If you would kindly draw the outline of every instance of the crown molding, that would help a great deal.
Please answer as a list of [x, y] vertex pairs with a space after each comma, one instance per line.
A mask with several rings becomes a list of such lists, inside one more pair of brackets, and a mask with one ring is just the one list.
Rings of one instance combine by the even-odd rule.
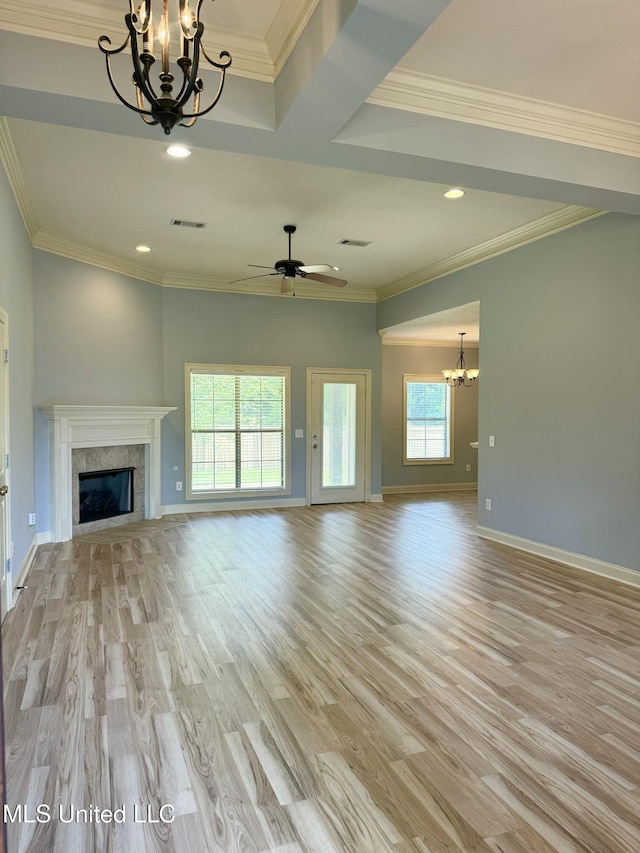
[[[264, 82], [273, 82], [275, 76], [274, 63], [264, 40], [255, 36], [251, 36], [234, 31], [216, 28], [205, 47], [212, 59], [224, 49], [232, 55], [232, 64], [227, 73]], [[201, 68], [205, 69], [208, 67], [202, 64]], [[205, 33], [205, 42], [207, 37]]]
[[[114, 15], [113, 10], [101, 9], [98, 13], [89, 11], [81, 0], [59, 0], [55, 4], [39, 2], [26, 2], [18, 6], [5, 0], [0, 0], [0, 29], [32, 36], [97, 48], [98, 39], [103, 35], [108, 35], [116, 45], [125, 40], [127, 33], [124, 23], [124, 12]], [[228, 73], [272, 83], [275, 77], [274, 63], [265, 40], [235, 31], [212, 28], [211, 38], [205, 45], [208, 52], [212, 56], [221, 50], [228, 50], [234, 60]]]
[[[188, 275], [162, 272], [156, 269], [41, 231], [32, 238], [32, 247], [51, 253], [130, 277], [164, 287], [192, 289], [260, 296], [282, 296], [279, 282], [265, 282], [262, 287], [245, 282], [231, 284], [226, 278], [209, 275]], [[375, 290], [365, 289], [346, 291], [303, 282], [296, 294], [296, 298], [318, 299], [364, 303], [373, 303], [377, 302]]]
[[121, 27], [125, 37], [124, 16], [115, 16], [102, 8], [98, 14], [88, 8], [79, 0], [60, 0], [54, 4], [42, 2], [24, 2], [18, 5], [7, 0], [0, 0], [0, 29], [23, 34], [86, 45], [97, 46], [97, 39], [103, 34], [115, 33], [114, 28]]
[[319, 0], [281, 0], [272, 22], [265, 36], [265, 42], [273, 62], [274, 70], [274, 79], [279, 74], [318, 5]]
[[[33, 246], [38, 249], [163, 286], [259, 295], [281, 296], [278, 282], [265, 282], [261, 288], [245, 282], [230, 284], [226, 279], [212, 276], [193, 276], [165, 273], [151, 267], [59, 237], [41, 230], [35, 207], [14, 146], [7, 120], [0, 116], [0, 161], [4, 167], [18, 208]], [[303, 282], [298, 297], [364, 303], [375, 303], [392, 297], [454, 272], [512, 250], [528, 243], [602, 215], [607, 211], [567, 205], [552, 213], [444, 259], [378, 289], [336, 289]]]
[[19, 211], [30, 239], [40, 230], [36, 209], [17, 154], [10, 132], [8, 123], [5, 117], [0, 116], [0, 161], [3, 166]]
[[[233, 60], [229, 73], [235, 75], [272, 83], [284, 65], [320, 0], [281, 0], [277, 10], [264, 39], [236, 31], [217, 28], [211, 33], [206, 47], [210, 55], [221, 50], [228, 50]], [[86, 46], [95, 47], [100, 36], [108, 35], [115, 43], [125, 39], [124, 11], [115, 15], [113, 9], [88, 10], [83, 0], [59, 0], [55, 4], [29, 0], [17, 7], [14, 1], [0, 0], [0, 28], [8, 31]]]
[[368, 103], [505, 130], [640, 158], [640, 124], [583, 110], [446, 79], [414, 71], [395, 69], [367, 99]]
[[608, 211], [591, 209], [573, 205], [566, 205], [558, 210], [462, 251], [382, 287], [377, 290], [378, 302], [390, 298], [457, 271], [513, 250], [534, 241], [574, 226], [591, 219], [604, 215]]
[[162, 284], [162, 275], [159, 271], [141, 264], [121, 258], [112, 254], [88, 247], [82, 244], [71, 241], [40, 230], [32, 239], [33, 247], [48, 252], [104, 269], [156, 284]]
[[[283, 296], [290, 297], [291, 294], [280, 294], [280, 281], [274, 281], [264, 282], [262, 286], [247, 282], [238, 282], [231, 284], [227, 280], [208, 276], [164, 274], [161, 281], [162, 286], [181, 288], [205, 290], [263, 296]], [[329, 286], [316, 285], [301, 281], [300, 289], [296, 288], [296, 298], [320, 299], [334, 301], [342, 301], [364, 303], [373, 303], [377, 301], [376, 292], [371, 289], [337, 289]]]
[[[429, 347], [451, 349], [459, 353], [460, 346], [459, 342], [456, 343], [448, 341], [428, 340], [392, 339], [381, 335], [383, 346]], [[479, 342], [469, 342], [465, 341], [464, 350], [479, 349]]]

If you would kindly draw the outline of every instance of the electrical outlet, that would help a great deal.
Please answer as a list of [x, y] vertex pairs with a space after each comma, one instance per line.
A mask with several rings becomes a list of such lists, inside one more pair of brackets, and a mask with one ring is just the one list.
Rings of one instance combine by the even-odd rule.
[[487, 511], [491, 511], [492, 507], [492, 502], [490, 498], [486, 498], [485, 501], [485, 508]]
[[296, 429], [295, 432], [295, 438], [302, 438], [304, 437], [304, 433], [303, 429]]
[[31, 526], [35, 526], [36, 524], [36, 517], [35, 513], [29, 513], [28, 516], [28, 525]]
[[176, 484], [176, 491], [182, 491], [183, 487], [183, 485], [182, 481], [177, 481]]
[[493, 435], [489, 435], [489, 447], [494, 447], [495, 445], [495, 436]]
[[467, 464], [466, 467], [466, 471], [469, 472], [471, 471], [471, 464]]

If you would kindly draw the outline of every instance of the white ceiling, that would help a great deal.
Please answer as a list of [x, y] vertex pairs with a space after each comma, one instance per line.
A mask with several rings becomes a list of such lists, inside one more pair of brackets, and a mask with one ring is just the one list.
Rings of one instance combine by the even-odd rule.
[[480, 2], [453, 0], [399, 64], [401, 68], [474, 85], [640, 123], [640, 3], [636, 0], [560, 0], [484, 0]]
[[[96, 41], [104, 32], [118, 45], [124, 33], [125, 0], [62, 0], [54, 5], [28, 0], [19, 6], [0, 0], [0, 116], [0, 153], [35, 246], [167, 285], [278, 294], [275, 277], [232, 285], [228, 282], [254, 272], [246, 264], [272, 264], [287, 254], [283, 224], [297, 224], [292, 254], [307, 263], [333, 263], [350, 283], [344, 290], [303, 284], [298, 295], [374, 302], [582, 220], [603, 209], [640, 214], [640, 5], [634, 0], [541, 0], [534, 4], [520, 0], [433, 0], [429, 4], [331, 0], [222, 0], [203, 4], [209, 53], [228, 46], [233, 56], [231, 75], [219, 106], [193, 128], [173, 133], [194, 149], [188, 161], [170, 161], [161, 131], [146, 127], [111, 95]], [[454, 313], [398, 333], [439, 340], [464, 318]], [[208, 222], [204, 231], [181, 229], [168, 225], [172, 217]], [[467, 193], [460, 202], [442, 199], [445, 188], [462, 185]], [[344, 238], [372, 241], [365, 250], [337, 245]], [[151, 245], [153, 252], [143, 258], [133, 250], [137, 242]]]
[[[288, 222], [299, 226], [292, 243], [294, 257], [311, 264], [324, 263], [339, 266], [350, 290], [374, 290], [511, 230], [561, 209], [559, 204], [472, 190], [456, 202], [442, 197], [448, 186], [227, 152], [194, 149], [190, 159], [177, 161], [166, 155], [166, 140], [145, 140], [11, 118], [9, 127], [44, 233], [122, 258], [143, 262], [134, 247], [142, 242], [153, 248], [143, 261], [165, 275], [208, 276], [222, 284], [258, 273], [246, 264], [272, 265], [287, 254], [287, 241], [281, 227]], [[178, 228], [169, 224], [175, 218], [207, 223], [204, 230]], [[339, 245], [340, 239], [358, 239], [372, 242], [366, 249]], [[258, 290], [272, 283], [267, 280], [253, 283]]]
[[381, 331], [384, 344], [396, 343], [401, 344], [409, 344], [426, 341], [436, 344], [460, 347], [460, 333], [464, 333], [464, 348], [478, 346], [480, 338], [479, 320], [480, 316], [480, 302], [474, 302], [405, 322]]

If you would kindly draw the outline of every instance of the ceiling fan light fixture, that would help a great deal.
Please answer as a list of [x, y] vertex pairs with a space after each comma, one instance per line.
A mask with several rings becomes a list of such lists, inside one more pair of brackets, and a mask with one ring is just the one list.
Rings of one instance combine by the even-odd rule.
[[325, 273], [325, 270], [338, 270], [338, 267], [329, 264], [305, 265], [303, 261], [292, 258], [291, 238], [298, 228], [294, 225], [290, 224], [282, 227], [288, 238], [288, 257], [277, 261], [273, 268], [252, 264], [250, 266], [266, 269], [271, 269], [275, 271], [232, 281], [231, 283], [235, 283], [261, 277], [277, 275], [282, 276], [281, 293], [295, 293], [295, 278], [300, 278], [319, 283], [331, 285], [335, 287], [343, 287], [347, 285], [347, 281]]

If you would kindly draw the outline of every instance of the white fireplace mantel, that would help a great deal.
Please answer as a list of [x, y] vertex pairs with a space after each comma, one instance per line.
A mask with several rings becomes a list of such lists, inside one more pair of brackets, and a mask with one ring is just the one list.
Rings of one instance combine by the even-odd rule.
[[50, 485], [51, 505], [51, 541], [58, 542], [66, 541], [72, 538], [72, 449], [80, 448], [141, 444], [145, 445], [146, 458], [145, 467], [145, 518], [156, 518], [161, 516], [161, 488], [160, 421], [177, 407], [65, 405], [54, 404], [39, 406], [49, 424]]

